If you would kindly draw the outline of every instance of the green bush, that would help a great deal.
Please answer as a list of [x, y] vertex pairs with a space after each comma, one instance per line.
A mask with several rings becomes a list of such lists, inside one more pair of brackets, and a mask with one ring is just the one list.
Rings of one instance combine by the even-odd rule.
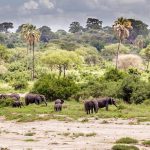
[[118, 95], [118, 97], [129, 103], [134, 103], [139, 104], [143, 102], [145, 100], [150, 98], [150, 91], [146, 89], [150, 89], [150, 84], [144, 81], [141, 81], [139, 77], [133, 75], [129, 75], [129, 76], [123, 79], [119, 89], [120, 89]]
[[126, 73], [122, 71], [118, 70], [114, 68], [110, 68], [112, 69], [108, 69], [104, 75], [105, 80], [111, 81], [109, 80], [113, 81], [117, 81], [121, 79], [125, 79], [124, 78], [126, 75]]
[[0, 99], [0, 107], [6, 107], [11, 106], [11, 105], [13, 101], [12, 99]]
[[142, 142], [142, 144], [148, 147], [150, 147], [150, 140], [145, 140], [147, 141]]
[[116, 141], [116, 143], [120, 143], [129, 144], [133, 144], [134, 142], [134, 144], [139, 142], [135, 139], [129, 137], [125, 137], [123, 138], [122, 138]]
[[79, 89], [79, 86], [71, 79], [67, 77], [65, 78], [59, 78], [54, 75], [45, 75], [38, 80], [36, 82], [34, 85], [34, 87], [32, 91], [32, 92], [44, 94], [48, 99], [53, 100], [58, 98], [67, 99], [73, 95], [76, 94]]
[[120, 145], [114, 145], [112, 148], [112, 150], [140, 150], [138, 147], [134, 146]]
[[23, 79], [19, 79], [21, 80], [17, 80], [13, 82], [12, 87], [14, 87], [15, 91], [16, 90], [26, 89], [28, 85], [28, 84], [27, 80]]

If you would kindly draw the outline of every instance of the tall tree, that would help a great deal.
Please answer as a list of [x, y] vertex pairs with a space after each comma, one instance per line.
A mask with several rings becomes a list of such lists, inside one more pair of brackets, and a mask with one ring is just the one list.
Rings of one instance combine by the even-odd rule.
[[87, 29], [91, 29], [98, 30], [102, 29], [102, 24], [103, 22], [98, 19], [94, 18], [88, 18], [87, 21], [87, 26], [86, 24]]
[[149, 31], [148, 30], [148, 25], [141, 21], [142, 20], [128, 19], [131, 23], [133, 28], [133, 29], [130, 33], [129, 40], [132, 42], [136, 39], [138, 35], [143, 35], [144, 36], [148, 35]]
[[12, 29], [13, 27], [13, 23], [9, 22], [5, 22], [3, 23], [2, 24], [5, 34], [6, 33], [8, 32], [8, 29]]
[[56, 39], [56, 35], [52, 32], [50, 27], [46, 26], [43, 26], [39, 28], [39, 30], [41, 34], [40, 41], [44, 42], [48, 42], [52, 39]]
[[36, 26], [29, 24], [24, 24], [22, 28], [21, 33], [23, 38], [27, 43], [27, 55], [28, 53], [28, 46], [30, 50], [30, 53], [32, 50], [32, 78], [34, 81], [35, 74], [34, 76], [35, 72], [35, 43], [39, 41], [40, 37], [40, 33], [39, 30], [36, 29]]
[[80, 24], [79, 22], [73, 22], [70, 24], [69, 31], [69, 32], [74, 33], [82, 31], [82, 27], [83, 28]]
[[113, 28], [116, 35], [119, 41], [118, 47], [116, 55], [116, 69], [118, 69], [118, 60], [119, 52], [121, 44], [122, 43], [124, 39], [128, 38], [130, 34], [129, 30], [133, 28], [130, 21], [128, 19], [121, 17], [122, 18], [118, 18], [114, 23]]

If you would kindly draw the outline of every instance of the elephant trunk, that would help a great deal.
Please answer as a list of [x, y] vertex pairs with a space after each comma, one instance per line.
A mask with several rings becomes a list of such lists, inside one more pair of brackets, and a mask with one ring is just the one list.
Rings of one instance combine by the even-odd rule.
[[44, 95], [41, 95], [42, 100], [42, 102], [43, 100], [47, 107], [47, 104], [46, 99]]

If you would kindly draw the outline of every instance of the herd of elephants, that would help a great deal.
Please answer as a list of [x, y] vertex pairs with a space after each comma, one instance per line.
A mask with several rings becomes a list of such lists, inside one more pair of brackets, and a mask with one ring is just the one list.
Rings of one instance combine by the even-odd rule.
[[[21, 109], [22, 105], [23, 107], [25, 102], [26, 107], [27, 106], [30, 104], [32, 104], [34, 103], [38, 105], [42, 103], [43, 101], [47, 107], [47, 103], [46, 99], [44, 95], [38, 94], [29, 93], [25, 95], [24, 100], [25, 100], [24, 104], [20, 99], [20, 95], [18, 94], [0, 94], [0, 100], [11, 99], [12, 101], [12, 107], [20, 107]], [[94, 112], [97, 113], [99, 109], [99, 108], [103, 108], [105, 107], [108, 112], [108, 106], [111, 105], [115, 105], [117, 107], [116, 103], [114, 99], [110, 97], [106, 97], [104, 98], [97, 98], [90, 100], [85, 101], [84, 103], [84, 107], [87, 114], [94, 113]], [[61, 99], [57, 99], [56, 101], [55, 99], [54, 106], [54, 110], [56, 111], [60, 111], [62, 110], [62, 106], [64, 102], [65, 101]]]

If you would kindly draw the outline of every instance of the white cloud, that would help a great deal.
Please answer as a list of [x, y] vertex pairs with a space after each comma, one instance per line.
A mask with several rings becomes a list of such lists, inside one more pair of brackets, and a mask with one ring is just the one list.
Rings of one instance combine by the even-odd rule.
[[145, 0], [108, 0], [113, 3], [126, 4], [133, 4], [136, 3], [134, 4], [139, 3], [145, 3], [147, 1]]
[[33, 0], [31, 0], [29, 1], [24, 3], [23, 8], [27, 10], [33, 10], [38, 9], [39, 4]]
[[39, 3], [43, 4], [43, 5], [49, 9], [55, 8], [54, 7], [54, 3], [49, 0], [39, 0]]

